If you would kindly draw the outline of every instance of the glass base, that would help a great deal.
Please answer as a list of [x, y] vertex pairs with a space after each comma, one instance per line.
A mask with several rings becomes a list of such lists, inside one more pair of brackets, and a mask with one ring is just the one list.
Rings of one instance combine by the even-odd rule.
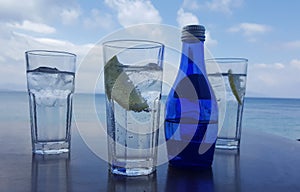
[[131, 168], [127, 168], [115, 166], [111, 166], [111, 173], [119, 175], [130, 176], [137, 176], [148, 175], [154, 172], [156, 169], [152, 167], [151, 168], [145, 167]]
[[36, 154], [43, 154], [41, 155], [50, 154], [55, 154], [68, 153], [70, 150], [70, 142], [62, 141], [58, 142], [41, 142], [33, 143], [33, 147], [32, 152]]
[[110, 166], [110, 170], [112, 174], [122, 175], [127, 176], [137, 176], [148, 175], [152, 173], [156, 170], [156, 158], [147, 156], [136, 158], [132, 158], [132, 155], [129, 159], [129, 157], [125, 158], [118, 158], [114, 157], [112, 161], [111, 159]]
[[239, 149], [240, 141], [237, 139], [231, 139], [221, 138], [217, 138], [216, 144], [215, 148], [216, 146], [216, 149], [220, 149], [235, 150]]

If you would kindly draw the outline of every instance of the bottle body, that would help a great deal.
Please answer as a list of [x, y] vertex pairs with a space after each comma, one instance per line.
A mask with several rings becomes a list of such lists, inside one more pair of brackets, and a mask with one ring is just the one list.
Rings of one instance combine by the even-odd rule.
[[204, 61], [204, 50], [203, 41], [198, 41], [194, 42], [183, 42], [182, 54], [180, 68], [174, 84], [168, 96], [166, 104], [165, 129], [165, 135], [167, 142], [168, 157], [170, 165], [182, 167], [196, 167], [207, 168], [211, 167], [213, 159], [216, 137], [217, 139], [218, 123], [218, 111], [216, 99], [207, 78]]

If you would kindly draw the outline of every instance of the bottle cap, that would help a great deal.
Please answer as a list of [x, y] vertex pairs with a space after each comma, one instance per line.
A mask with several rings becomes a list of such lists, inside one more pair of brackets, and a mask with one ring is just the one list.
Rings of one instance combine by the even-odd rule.
[[184, 41], [190, 42], [201, 41], [205, 41], [205, 27], [201, 25], [188, 25], [184, 27], [183, 26], [181, 40]]

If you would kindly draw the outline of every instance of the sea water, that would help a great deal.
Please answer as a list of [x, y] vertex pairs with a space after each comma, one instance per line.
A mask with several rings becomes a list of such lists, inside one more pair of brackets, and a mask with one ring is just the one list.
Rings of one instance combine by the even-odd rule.
[[[247, 97], [247, 93], [244, 102], [244, 108], [242, 124], [243, 128], [242, 136], [248, 132], [253, 132], [278, 136], [286, 139], [295, 140], [300, 139], [300, 99], [280, 98], [261, 98]], [[28, 127], [28, 133], [30, 133], [29, 121], [28, 98], [26, 91], [6, 91], [2, 90], [0, 93], [0, 118], [1, 122], [0, 127], [3, 129], [7, 129], [7, 135], [2, 136], [8, 137], [14, 133], [20, 132], [20, 129], [24, 130], [24, 128]], [[73, 99], [74, 103], [74, 107], [78, 109], [72, 112], [79, 118], [71, 118], [75, 121], [82, 122], [88, 122], [92, 124], [97, 124], [100, 122], [105, 126], [106, 122], [105, 117], [106, 117], [105, 104], [105, 95], [102, 93], [97, 94], [93, 93], [87, 94], [75, 93]], [[95, 120], [90, 113], [95, 113], [95, 111], [87, 108], [86, 102], [95, 97], [96, 99], [96, 107], [99, 120]], [[166, 96], [162, 96], [161, 105], [164, 106]], [[71, 124], [75, 125], [74, 122]]]

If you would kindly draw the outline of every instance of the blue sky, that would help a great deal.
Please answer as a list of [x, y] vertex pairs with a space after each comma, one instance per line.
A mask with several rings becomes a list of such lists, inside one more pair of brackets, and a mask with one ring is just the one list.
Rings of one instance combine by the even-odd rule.
[[[26, 79], [25, 74], [24, 51], [32, 49], [48, 49], [63, 50], [73, 52], [79, 56], [79, 63], [96, 43], [108, 35], [128, 27], [138, 24], [153, 23], [159, 25], [167, 25], [180, 29], [183, 25], [200, 23], [207, 28], [207, 38], [206, 45], [214, 57], [244, 57], [249, 59], [247, 89], [247, 96], [272, 97], [287, 97], [300, 98], [300, 25], [298, 25], [300, 1], [268, 0], [177, 0], [168, 1], [156, 0], [151, 1], [143, 0], [91, 0], [87, 1], [81, 0], [29, 0], [25, 1], [13, 0], [0, 0], [0, 65], [1, 69], [0, 82], [0, 90], [26, 90]], [[77, 83], [77, 91], [84, 91], [85, 83], [89, 82], [88, 74]], [[92, 68], [85, 70], [87, 74], [93, 72]], [[78, 68], [85, 71], [82, 67]]]

